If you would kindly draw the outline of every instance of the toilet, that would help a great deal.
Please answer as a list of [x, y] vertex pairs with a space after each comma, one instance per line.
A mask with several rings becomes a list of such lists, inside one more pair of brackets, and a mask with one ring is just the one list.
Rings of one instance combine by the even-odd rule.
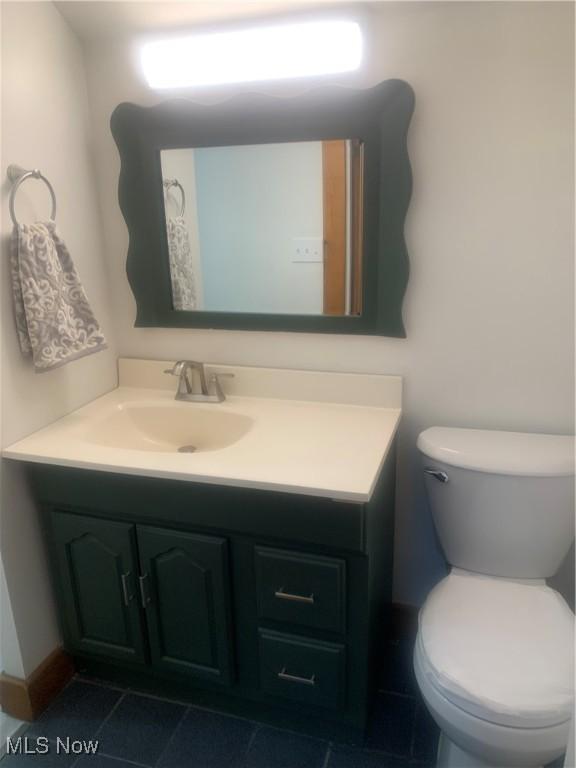
[[421, 455], [427, 493], [438, 536], [451, 572], [432, 590], [420, 612], [414, 660], [416, 679], [426, 705], [441, 730], [437, 768], [540, 768], [563, 754], [567, 746], [574, 703], [574, 615], [562, 597], [544, 581], [557, 571], [574, 539], [574, 441], [572, 437], [436, 427], [421, 432], [417, 444]]

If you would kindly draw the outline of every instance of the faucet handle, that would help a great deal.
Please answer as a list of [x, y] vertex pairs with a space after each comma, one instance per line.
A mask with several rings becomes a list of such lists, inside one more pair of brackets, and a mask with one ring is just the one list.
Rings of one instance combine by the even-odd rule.
[[214, 390], [219, 402], [223, 402], [225, 400], [225, 396], [220, 383], [220, 378], [234, 378], [236, 374], [228, 373], [223, 373], [213, 372], [210, 376], [210, 383], [214, 385]]

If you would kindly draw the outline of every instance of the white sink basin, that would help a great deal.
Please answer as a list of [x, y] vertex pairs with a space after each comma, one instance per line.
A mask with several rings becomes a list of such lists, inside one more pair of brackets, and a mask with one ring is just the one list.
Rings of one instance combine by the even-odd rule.
[[[173, 389], [154, 388], [153, 384], [165, 384], [164, 370], [169, 363], [140, 361], [137, 378], [152, 386], [119, 387], [3, 450], [2, 456], [14, 460], [149, 477], [304, 494], [364, 503], [369, 500], [381, 467], [394, 438], [400, 416], [400, 380], [394, 377], [370, 376], [364, 394], [373, 405], [361, 405], [354, 400], [357, 388], [364, 398], [361, 375], [274, 371], [235, 368], [234, 387], [245, 386], [247, 394], [228, 394], [225, 402], [206, 404], [175, 401]], [[337, 391], [339, 381], [345, 399], [350, 394], [351, 404], [313, 399]], [[286, 399], [285, 389], [311, 395], [311, 400]], [[154, 365], [158, 379], [147, 379], [143, 367]], [[277, 390], [268, 388], [270, 377], [277, 383]], [[193, 453], [179, 450], [193, 446]]]
[[123, 403], [104, 416], [101, 420], [89, 424], [83, 435], [83, 439], [92, 444], [116, 448], [152, 452], [178, 452], [187, 453], [216, 451], [236, 443], [252, 428], [253, 420], [249, 416], [196, 405], [173, 402], [156, 404]]

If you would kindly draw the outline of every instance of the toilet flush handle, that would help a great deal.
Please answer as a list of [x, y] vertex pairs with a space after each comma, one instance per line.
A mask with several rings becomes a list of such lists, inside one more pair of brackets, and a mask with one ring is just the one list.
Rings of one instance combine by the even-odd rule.
[[447, 483], [449, 479], [447, 473], [442, 471], [431, 468], [425, 468], [424, 473], [433, 477], [439, 481], [443, 483]]

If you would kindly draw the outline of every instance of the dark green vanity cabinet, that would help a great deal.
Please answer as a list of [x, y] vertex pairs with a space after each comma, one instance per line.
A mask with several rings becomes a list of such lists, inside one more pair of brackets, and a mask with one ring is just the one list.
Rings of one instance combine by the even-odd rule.
[[28, 469], [45, 523], [65, 647], [74, 658], [79, 669], [200, 704], [342, 740], [358, 739], [366, 723], [376, 666], [386, 646], [383, 640], [391, 597], [395, 461], [392, 451], [385, 462], [370, 503], [356, 503], [315, 497], [157, 479], [43, 465], [29, 465]]
[[231, 680], [231, 634], [229, 624], [228, 564], [227, 543], [225, 539], [124, 523], [61, 511], [55, 508], [51, 513], [51, 536], [68, 648], [73, 654], [86, 652], [106, 658], [123, 659], [143, 663], [148, 660], [153, 669], [177, 672], [181, 676], [203, 677], [227, 683]]

